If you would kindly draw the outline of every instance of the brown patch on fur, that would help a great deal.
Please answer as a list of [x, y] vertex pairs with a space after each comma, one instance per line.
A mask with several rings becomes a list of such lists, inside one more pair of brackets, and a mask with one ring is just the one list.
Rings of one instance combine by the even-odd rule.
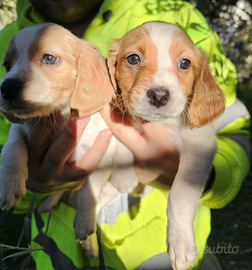
[[223, 114], [225, 110], [225, 99], [223, 94], [221, 90], [217, 84], [209, 68], [208, 63], [207, 57], [203, 51], [199, 50], [198, 53], [198, 62], [197, 67], [195, 70], [195, 76], [194, 87], [192, 95], [192, 99], [189, 105], [188, 112], [189, 123], [191, 127], [200, 127], [209, 124]]
[[[115, 105], [119, 108], [122, 113], [124, 113], [126, 108], [131, 114], [134, 114], [134, 103], [139, 95], [144, 91], [147, 91], [150, 84], [157, 70], [157, 49], [151, 40], [147, 30], [144, 26], [140, 26], [130, 31], [120, 39], [115, 41], [115, 43], [111, 46], [108, 61], [109, 72], [113, 86], [117, 91], [117, 95], [114, 101]], [[125, 58], [132, 54], [136, 54], [140, 57], [141, 63], [136, 65], [130, 65]], [[120, 89], [124, 89], [121, 93]], [[116, 83], [119, 82], [119, 85]]]
[[[203, 51], [196, 47], [188, 35], [183, 30], [179, 30], [174, 33], [173, 38], [174, 39], [169, 50], [173, 65], [173, 71], [178, 77], [183, 94], [188, 98], [188, 109], [187, 111], [190, 128], [196, 127], [198, 128], [206, 125], [210, 123], [220, 116], [225, 111], [225, 103], [224, 96], [211, 73], [208, 63], [207, 57]], [[191, 62], [191, 67], [187, 70], [180, 69], [178, 66], [179, 61], [183, 58], [188, 58]]]
[[77, 78], [74, 92], [71, 101], [71, 108], [78, 109], [80, 117], [85, 117], [101, 109], [104, 105], [109, 103], [114, 96], [114, 90], [111, 84], [108, 73], [105, 60], [94, 45], [89, 45], [84, 41], [80, 40], [77, 44], [75, 51], [77, 60]]
[[193, 86], [194, 78], [194, 74], [193, 70], [194, 68], [192, 65], [188, 70], [184, 70], [178, 67], [178, 64], [181, 59], [186, 58], [190, 60], [193, 66], [195, 55], [195, 46], [187, 34], [183, 31], [179, 29], [174, 32], [172, 38], [172, 42], [169, 49], [169, 55], [170, 55], [173, 67], [171, 72], [173, 72], [177, 77], [179, 81], [181, 88], [182, 91], [185, 96], [189, 96], [191, 94]]
[[[45, 24], [37, 33], [29, 49], [29, 56], [31, 59], [31, 68], [32, 74], [23, 92], [22, 98], [33, 106], [33, 104], [41, 108], [40, 115], [50, 114], [56, 110], [61, 110], [71, 100], [70, 107], [78, 112], [78, 117], [86, 117], [99, 110], [105, 105], [109, 103], [114, 95], [113, 88], [110, 81], [106, 65], [105, 60], [96, 47], [92, 44], [76, 37], [67, 30], [60, 26], [52, 24]], [[57, 64], [44, 64], [43, 59], [45, 54], [50, 54], [60, 59]]]

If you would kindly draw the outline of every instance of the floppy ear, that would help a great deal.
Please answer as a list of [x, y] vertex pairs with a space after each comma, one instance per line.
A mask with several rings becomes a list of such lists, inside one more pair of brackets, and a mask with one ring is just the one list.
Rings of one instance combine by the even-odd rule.
[[114, 41], [114, 42], [111, 46], [109, 51], [109, 55], [107, 60], [107, 64], [109, 72], [110, 79], [113, 86], [116, 94], [114, 99], [113, 100], [114, 105], [122, 112], [123, 112], [123, 102], [121, 98], [121, 90], [118, 85], [116, 79], [116, 73], [117, 59], [119, 51], [121, 45], [121, 41], [122, 40], [118, 39]]
[[78, 40], [76, 50], [75, 52], [76, 56], [77, 68], [77, 77], [76, 82], [75, 89], [72, 95], [70, 105], [71, 109], [75, 116], [81, 117], [86, 117], [101, 109], [102, 107], [110, 102], [114, 95], [114, 91], [110, 81], [106, 64], [105, 60], [96, 47], [90, 43], [82, 40]]
[[210, 123], [216, 119], [224, 112], [225, 108], [225, 101], [224, 96], [221, 90], [217, 84], [214, 77], [211, 73], [208, 63], [207, 57], [203, 51], [199, 50], [198, 64], [195, 71], [195, 76], [194, 87], [189, 106], [188, 110], [188, 114], [189, 124], [191, 128], [196, 127], [198, 128], [206, 125]]

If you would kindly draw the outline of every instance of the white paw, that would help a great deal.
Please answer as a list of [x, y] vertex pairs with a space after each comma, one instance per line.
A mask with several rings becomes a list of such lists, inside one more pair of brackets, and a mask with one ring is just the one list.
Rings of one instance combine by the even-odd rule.
[[81, 243], [82, 247], [82, 248], [89, 257], [98, 258], [99, 254], [99, 251], [97, 237], [96, 233], [95, 233], [91, 235], [85, 240]]
[[186, 270], [190, 268], [193, 264], [197, 257], [197, 251], [194, 239], [194, 235], [190, 229], [186, 231], [184, 230], [179, 230], [178, 227], [173, 229], [172, 228], [168, 226], [167, 237], [167, 244], [169, 256], [174, 270]]
[[112, 175], [111, 182], [113, 186], [117, 188], [120, 193], [125, 193], [123, 192], [131, 193], [138, 184], [138, 179], [133, 168], [131, 169], [125, 170], [123, 173], [119, 174], [120, 173], [115, 173]]
[[0, 208], [2, 209], [6, 209], [8, 210], [20, 202], [23, 196], [25, 195], [26, 191], [25, 180], [22, 179], [22, 175], [14, 175], [2, 173], [0, 170]]
[[95, 220], [91, 219], [87, 220], [80, 216], [81, 215], [76, 215], [74, 220], [75, 238], [79, 241], [81, 242], [85, 240], [96, 231], [96, 224]]

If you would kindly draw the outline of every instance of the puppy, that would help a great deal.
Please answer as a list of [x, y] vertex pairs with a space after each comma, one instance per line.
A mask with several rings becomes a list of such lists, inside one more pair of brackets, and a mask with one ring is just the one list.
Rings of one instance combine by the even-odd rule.
[[180, 164], [169, 195], [167, 213], [168, 217], [167, 238], [168, 251], [174, 270], [184, 270], [189, 268], [197, 257], [190, 253], [190, 247], [195, 243], [193, 225], [196, 208], [199, 203], [205, 182], [208, 177], [216, 151], [216, 140], [214, 127], [211, 123], [225, 111], [225, 103], [223, 94], [214, 79], [210, 71], [206, 55], [196, 47], [188, 35], [180, 28], [171, 23], [157, 22], [148, 22], [132, 30], [112, 45], [109, 53], [108, 64], [110, 76], [117, 93], [115, 103], [122, 113], [126, 112], [131, 115], [133, 119], [144, 121], [152, 121], [165, 126], [180, 154]]
[[[86, 117], [93, 114], [85, 131], [75, 151], [68, 161], [72, 163], [82, 158], [86, 152], [93, 144], [100, 131], [107, 127], [98, 111], [105, 105], [109, 103], [114, 95], [114, 90], [111, 84], [105, 60], [94, 45], [79, 39], [62, 27], [54, 24], [39, 24], [24, 29], [16, 34], [11, 41], [4, 58], [3, 65], [7, 72], [1, 83], [0, 104], [0, 109], [10, 121], [20, 123], [13, 124], [10, 131], [9, 138], [2, 151], [0, 174], [0, 207], [9, 209], [18, 203], [25, 194], [28, 175], [27, 163], [28, 159], [27, 147], [25, 142], [36, 122], [42, 117], [50, 115], [61, 109], [63, 117], [59, 128], [55, 127], [55, 132], [61, 132], [70, 116], [70, 111], [80, 117]], [[133, 154], [119, 142], [112, 138], [110, 145], [99, 166], [82, 187], [83, 181], [66, 184], [66, 189], [80, 189], [78, 195], [76, 216], [74, 222], [76, 238], [80, 240], [84, 240], [95, 231], [95, 208], [101, 194], [102, 189], [112, 174], [112, 168], [115, 172], [110, 182], [122, 192], [131, 190], [137, 185], [138, 181], [133, 168]], [[59, 192], [54, 195], [48, 197], [40, 207], [41, 212], [50, 210], [59, 200], [63, 192]], [[39, 188], [37, 183], [29, 178], [29, 186], [35, 190]], [[91, 251], [92, 255], [97, 256], [97, 250]]]

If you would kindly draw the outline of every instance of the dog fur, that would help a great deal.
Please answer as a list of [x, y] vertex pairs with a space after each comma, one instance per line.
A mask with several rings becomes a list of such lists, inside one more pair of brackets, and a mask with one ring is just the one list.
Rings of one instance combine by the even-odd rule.
[[172, 263], [173, 269], [180, 270], [188, 269], [196, 259], [196, 253], [190, 253], [190, 248], [195, 243], [193, 225], [196, 208], [199, 203], [205, 182], [211, 169], [217, 146], [216, 145], [215, 128], [211, 123], [225, 111], [225, 103], [223, 94], [211, 73], [205, 53], [196, 47], [188, 35], [176, 25], [163, 22], [148, 22], [130, 31], [120, 39], [115, 41], [111, 47], [108, 62], [110, 76], [117, 93], [115, 103], [122, 112], [130, 114], [135, 121], [152, 121], [165, 126], [171, 137], [173, 142], [180, 154], [180, 164], [169, 195], [167, 213], [168, 217], [167, 238], [168, 252]]

